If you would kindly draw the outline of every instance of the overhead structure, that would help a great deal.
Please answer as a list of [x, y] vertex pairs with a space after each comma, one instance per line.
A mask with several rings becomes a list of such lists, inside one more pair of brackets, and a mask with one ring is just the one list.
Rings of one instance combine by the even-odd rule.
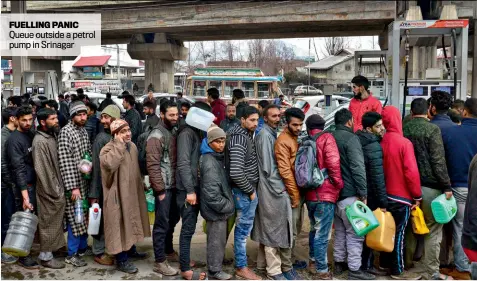
[[[413, 99], [421, 97], [426, 99], [430, 97], [432, 91], [441, 90], [449, 93], [455, 99], [465, 99], [467, 95], [467, 66], [469, 21], [465, 19], [457, 20], [432, 20], [396, 21], [389, 25], [388, 50], [388, 94], [391, 104], [399, 108], [403, 116], [409, 112], [411, 103]], [[445, 64], [438, 65], [436, 57], [437, 48], [442, 48]], [[452, 65], [446, 60], [452, 59]]]

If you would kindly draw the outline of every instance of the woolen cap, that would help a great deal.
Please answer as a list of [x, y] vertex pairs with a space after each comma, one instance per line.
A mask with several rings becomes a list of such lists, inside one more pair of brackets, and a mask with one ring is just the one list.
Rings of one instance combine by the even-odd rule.
[[129, 127], [129, 125], [125, 120], [119, 119], [117, 119], [113, 121], [110, 126], [111, 133], [113, 136], [117, 133], [122, 129], [125, 127]]
[[307, 130], [318, 129], [323, 130], [325, 126], [325, 121], [321, 116], [317, 114], [312, 114], [314, 115], [309, 116], [305, 123], [306, 125]]
[[215, 140], [226, 137], [226, 133], [219, 127], [215, 126], [213, 126], [207, 130], [207, 138], [208, 144], [209, 144]]
[[112, 104], [107, 106], [106, 106], [101, 113], [102, 114], [106, 114], [115, 119], [120, 119], [120, 110], [118, 106]]
[[70, 104], [70, 116], [75, 116], [78, 112], [82, 111], [87, 112], [87, 108], [83, 102], [81, 101], [75, 101]]

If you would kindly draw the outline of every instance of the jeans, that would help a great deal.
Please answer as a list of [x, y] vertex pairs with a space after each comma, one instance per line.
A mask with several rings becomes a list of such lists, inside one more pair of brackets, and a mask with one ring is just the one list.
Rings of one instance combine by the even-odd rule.
[[308, 214], [310, 221], [309, 244], [309, 256], [315, 258], [316, 269], [318, 272], [323, 273], [328, 272], [327, 255], [328, 244], [329, 242], [334, 215], [335, 207], [335, 203], [325, 202], [317, 202], [307, 201]]
[[457, 202], [457, 212], [455, 216], [451, 222], [453, 226], [454, 256], [454, 260], [457, 270], [461, 272], [470, 272], [469, 260], [463, 250], [461, 243], [462, 232], [464, 215], [465, 211], [465, 205], [467, 197], [468, 191], [467, 186], [462, 188], [452, 188], [453, 195]]
[[354, 203], [358, 199], [355, 197], [349, 197], [345, 199], [337, 202], [334, 216], [335, 220], [334, 222], [335, 228], [334, 253], [334, 262], [347, 262], [348, 266], [351, 271], [358, 271], [361, 266], [361, 256], [364, 242], [364, 238], [357, 235], [347, 217], [345, 210], [346, 207]]
[[87, 242], [88, 236], [89, 235], [85, 234], [79, 236], [75, 236], [72, 231], [71, 225], [69, 223], [67, 227], [68, 229], [67, 243], [68, 251], [68, 256], [72, 256], [76, 254], [79, 250], [85, 250], [88, 246]]
[[440, 190], [428, 188], [429, 187], [422, 187], [422, 201], [421, 208], [424, 214], [424, 218], [427, 226], [430, 231], [429, 234], [425, 235], [424, 242], [425, 252], [423, 258], [421, 259], [425, 272], [427, 276], [423, 276], [427, 279], [431, 278], [435, 274], [439, 274], [439, 255], [441, 246], [443, 225], [436, 222], [432, 213], [431, 203], [434, 199], [442, 194]]
[[395, 243], [394, 248], [392, 253], [381, 252], [380, 257], [380, 266], [383, 268], [391, 268], [391, 275], [400, 275], [404, 270], [404, 264], [405, 232], [410, 216], [410, 211], [411, 207], [408, 205], [389, 200], [387, 209], [392, 215], [395, 221], [396, 231], [394, 243]]
[[1, 245], [3, 246], [4, 241], [6, 237], [7, 231], [8, 230], [12, 215], [14, 214], [16, 209], [15, 206], [15, 201], [13, 191], [14, 190], [10, 187], [2, 187], [1, 192]]
[[128, 251], [124, 251], [119, 253], [115, 255], [117, 264], [118, 263], [121, 262], [126, 262], [128, 259], [128, 254], [134, 254], [137, 250], [135, 245], [133, 245]]
[[155, 259], [156, 262], [161, 263], [166, 260], [166, 254], [174, 253], [172, 241], [174, 229], [180, 218], [175, 199], [176, 195], [175, 190], [166, 190], [164, 199], [161, 202], [158, 195], [155, 199], [155, 220], [153, 228], [153, 244]]
[[255, 212], [258, 204], [258, 196], [256, 192], [256, 197], [252, 201], [249, 195], [244, 193], [238, 188], [233, 188], [232, 193], [233, 191], [235, 205], [237, 214], [236, 219], [236, 224], [234, 232], [234, 244], [235, 266], [236, 268], [240, 269], [248, 266], [247, 262], [246, 247], [247, 238], [250, 234], [252, 229], [255, 216]]
[[185, 272], [191, 270], [190, 263], [190, 249], [192, 237], [195, 232], [200, 206], [199, 204], [193, 205], [186, 203], [187, 191], [177, 190], [177, 207], [180, 211], [180, 215], [182, 219], [182, 225], [181, 229], [179, 242], [180, 252], [180, 268], [182, 272]]

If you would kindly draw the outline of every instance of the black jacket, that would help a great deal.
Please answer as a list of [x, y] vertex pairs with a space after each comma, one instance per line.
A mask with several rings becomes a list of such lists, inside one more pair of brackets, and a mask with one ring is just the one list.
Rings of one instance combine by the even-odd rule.
[[336, 130], [332, 133], [335, 138], [338, 148], [339, 148], [341, 172], [344, 185], [343, 189], [341, 190], [339, 200], [342, 200], [352, 196], [363, 197], [367, 197], [366, 169], [365, 167], [362, 147], [358, 136], [355, 135], [351, 129], [343, 125], [337, 125]]
[[145, 132], [149, 130], [152, 130], [159, 122], [160, 118], [154, 113], [153, 115], [147, 116], [147, 118], [144, 124], [143, 128], [143, 132]]
[[[69, 106], [65, 101], [61, 101], [60, 103], [59, 101], [59, 112], [64, 116], [66, 120], [68, 120], [70, 116], [69, 113]], [[60, 123], [60, 127], [62, 127], [61, 125]]]
[[187, 193], [198, 192], [199, 190], [199, 181], [198, 174], [199, 168], [200, 148], [203, 136], [201, 131], [188, 125], [184, 125], [179, 130], [177, 134], [177, 159], [176, 182], [176, 186], [178, 190], [187, 191]]
[[461, 243], [463, 247], [475, 251], [477, 251], [477, 199], [477, 154], [473, 159], [470, 165], [469, 169], [468, 194], [465, 207], [464, 217], [463, 224], [462, 239]]
[[27, 186], [30, 184], [35, 184], [36, 180], [36, 176], [35, 171], [33, 166], [32, 151], [32, 147], [33, 135], [30, 131], [25, 133], [21, 132], [17, 130], [12, 133], [6, 143], [7, 158], [12, 176], [13, 181], [17, 187], [21, 190], [27, 190]]
[[200, 172], [201, 176], [200, 191], [200, 209], [202, 217], [209, 221], [225, 220], [233, 214], [235, 210], [233, 197], [231, 189], [228, 183], [224, 165], [224, 154], [215, 152], [207, 146], [200, 159]]
[[9, 168], [9, 162], [7, 159], [6, 146], [6, 142], [9, 138], [12, 132], [7, 126], [4, 126], [1, 130], [1, 187], [3, 188], [12, 187], [15, 185], [12, 181], [12, 179]]
[[131, 132], [132, 137], [131, 135], [132, 142], [136, 144], [137, 142], [138, 137], [141, 135], [142, 131], [142, 126], [141, 117], [137, 110], [133, 108], [132, 108], [126, 112], [124, 116], [124, 120], [129, 124]]
[[357, 134], [361, 142], [366, 170], [367, 186], [368, 195], [367, 199], [368, 205], [373, 211], [377, 208], [387, 208], [387, 198], [384, 174], [383, 165], [383, 154], [381, 146], [379, 142], [379, 138], [373, 134], [363, 131], [358, 131]]
[[249, 106], [248, 102], [244, 101], [240, 101], [236, 106], [236, 118], [239, 120], [241, 120], [241, 118], [244, 114], [244, 111], [247, 106]]
[[112, 105], [116, 104], [115, 103], [111, 98], [106, 98], [106, 99], [102, 101], [98, 109], [99, 112], [102, 112], [106, 106], [113, 104]]
[[221, 121], [220, 126], [220, 128], [224, 130], [226, 133], [231, 129], [237, 125], [240, 125], [240, 120], [236, 118], [235, 118], [231, 120], [229, 118], [225, 118], [225, 119]]

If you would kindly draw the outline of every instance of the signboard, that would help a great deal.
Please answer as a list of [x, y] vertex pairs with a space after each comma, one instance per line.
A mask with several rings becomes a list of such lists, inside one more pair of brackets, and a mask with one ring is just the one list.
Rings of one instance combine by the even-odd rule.
[[83, 74], [84, 78], [89, 79], [102, 79], [103, 77], [103, 73], [101, 72], [84, 72]]
[[469, 26], [469, 20], [467, 19], [460, 19], [458, 20], [437, 20], [415, 21], [406, 21], [396, 22], [400, 24], [395, 24], [394, 27], [396, 29], [408, 29], [431, 28], [468, 28]]
[[[122, 86], [118, 80], [92, 80], [94, 81], [88, 80], [79, 80], [77, 81], [69, 81], [70, 85], [72, 89], [82, 88], [93, 91], [98, 92], [113, 92], [120, 91], [122, 90]], [[66, 85], [68, 85], [68, 81], [67, 80]]]
[[217, 68], [198, 68], [194, 70], [194, 75], [203, 76], [264, 76], [264, 75], [260, 69], [233, 69], [229, 68], [225, 69]]

